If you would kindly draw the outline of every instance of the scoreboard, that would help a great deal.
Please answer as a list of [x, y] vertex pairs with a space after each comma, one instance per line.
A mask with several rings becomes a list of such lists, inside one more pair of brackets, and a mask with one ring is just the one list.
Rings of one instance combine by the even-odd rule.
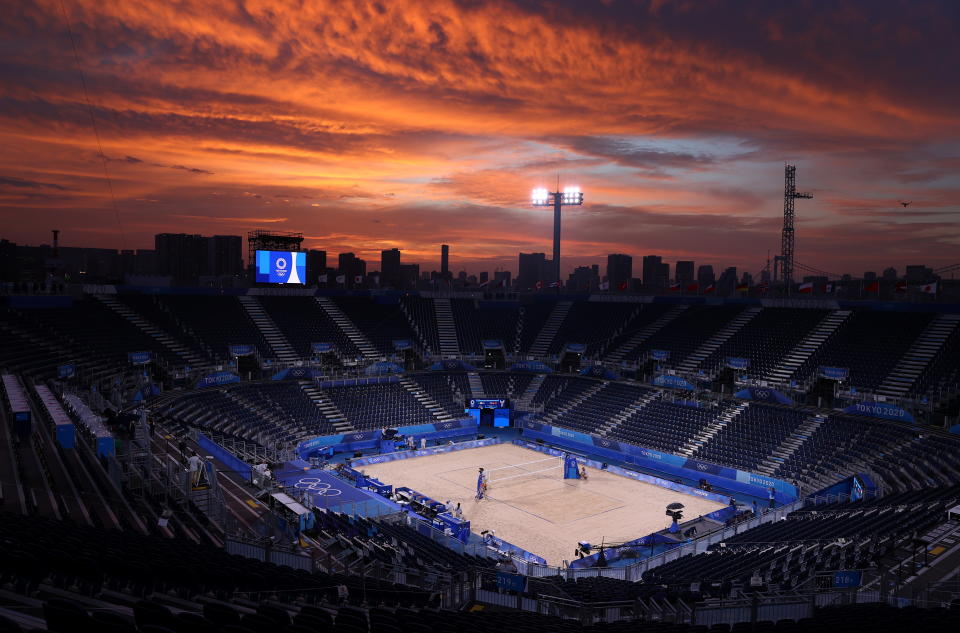
[[304, 284], [306, 275], [306, 253], [302, 252], [278, 251], [272, 251], [256, 250], [256, 258], [255, 279], [257, 283], [298, 284]]
[[500, 409], [509, 408], [509, 399], [475, 399], [473, 398], [468, 400], [468, 408], [473, 409]]
[[477, 425], [484, 424], [489, 424], [495, 427], [506, 427], [510, 426], [510, 403], [509, 399], [503, 398], [469, 398], [466, 403], [465, 413], [477, 421]]

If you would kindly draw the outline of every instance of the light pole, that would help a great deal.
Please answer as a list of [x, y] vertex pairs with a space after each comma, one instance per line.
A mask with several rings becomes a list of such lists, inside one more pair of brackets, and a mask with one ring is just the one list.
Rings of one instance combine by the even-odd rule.
[[577, 186], [565, 187], [563, 191], [550, 192], [545, 188], [535, 188], [532, 193], [532, 205], [536, 207], [554, 207], [553, 264], [555, 279], [558, 289], [561, 280], [560, 273], [561, 210], [561, 206], [582, 206], [584, 195]]

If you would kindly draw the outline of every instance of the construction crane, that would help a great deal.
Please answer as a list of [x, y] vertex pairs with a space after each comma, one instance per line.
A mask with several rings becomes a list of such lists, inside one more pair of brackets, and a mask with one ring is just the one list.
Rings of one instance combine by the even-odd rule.
[[[795, 238], [794, 233], [795, 199], [809, 199], [813, 198], [811, 193], [796, 192], [796, 165], [785, 165], [784, 210], [784, 220], [782, 232], [781, 254], [775, 258], [778, 263], [781, 274], [780, 278], [789, 290], [793, 280]], [[777, 268], [775, 265], [775, 277]]]

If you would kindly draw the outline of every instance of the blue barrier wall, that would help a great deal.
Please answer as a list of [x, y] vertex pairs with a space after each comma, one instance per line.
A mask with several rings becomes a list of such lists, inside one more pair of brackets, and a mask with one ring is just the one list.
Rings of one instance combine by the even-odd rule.
[[789, 503], [797, 498], [797, 492], [794, 486], [786, 482], [754, 473], [737, 470], [650, 449], [529, 421], [523, 421], [523, 436], [583, 452], [586, 451], [605, 458], [634, 464], [639, 467], [684, 478], [705, 479], [713, 486], [722, 488], [732, 492], [765, 498], [767, 489], [772, 486], [775, 490], [775, 498], [778, 503]]
[[[335, 453], [360, 451], [372, 449], [380, 449], [381, 430], [377, 429], [369, 431], [361, 431], [345, 434], [315, 437], [298, 444], [296, 451], [300, 458], [307, 459], [313, 454], [325, 448], [331, 448]], [[412, 436], [418, 441], [422, 438], [429, 440], [438, 440], [477, 434], [478, 420], [468, 418], [429, 424], [416, 425], [397, 428], [399, 435]]]
[[225, 465], [241, 477], [248, 481], [252, 480], [252, 467], [200, 432], [197, 442], [207, 453]]

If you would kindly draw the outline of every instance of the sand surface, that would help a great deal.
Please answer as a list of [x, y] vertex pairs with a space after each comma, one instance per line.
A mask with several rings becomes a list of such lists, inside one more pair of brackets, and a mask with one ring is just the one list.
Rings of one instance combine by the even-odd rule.
[[[664, 511], [668, 503], [679, 502], [685, 505], [684, 518], [691, 518], [722, 508], [724, 504], [676, 492], [588, 467], [588, 480], [563, 480], [560, 458], [510, 444], [501, 444], [449, 453], [364, 466], [362, 471], [394, 486], [406, 486], [442, 502], [460, 503], [474, 533], [493, 528], [498, 537], [543, 557], [553, 566], [572, 559], [577, 542], [624, 542], [664, 528], [670, 522]], [[478, 467], [487, 470], [490, 482], [487, 499], [475, 500]]]

